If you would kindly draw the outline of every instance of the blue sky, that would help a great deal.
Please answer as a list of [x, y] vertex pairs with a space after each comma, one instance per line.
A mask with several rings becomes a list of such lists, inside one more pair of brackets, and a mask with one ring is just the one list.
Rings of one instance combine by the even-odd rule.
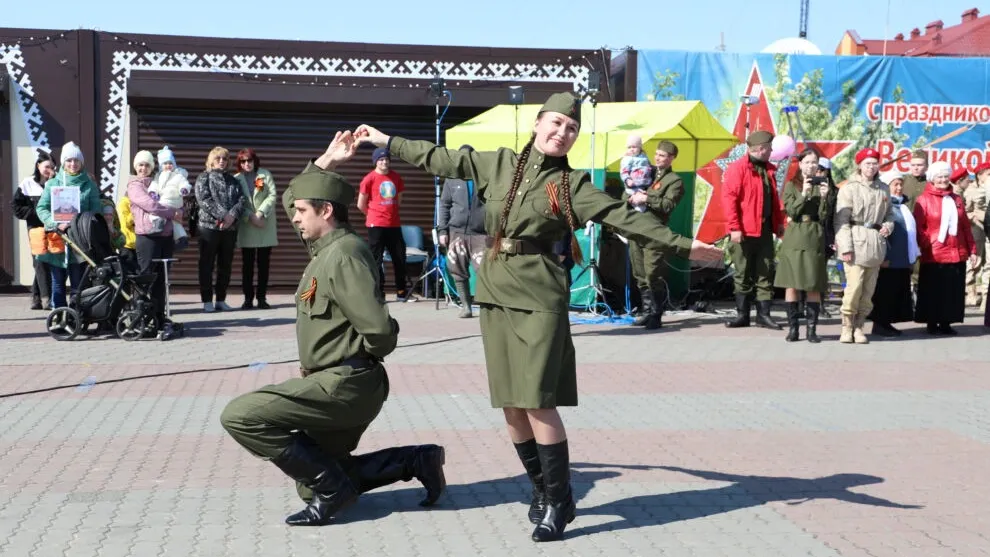
[[[158, 3], [85, 2], [62, 0], [48, 0], [39, 4], [12, 0], [2, 9], [1, 27], [61, 29], [85, 28], [119, 32], [179, 35], [356, 42], [474, 46], [594, 49], [599, 47], [674, 50], [711, 51], [719, 44], [722, 31], [729, 52], [756, 52], [777, 39], [798, 35], [800, 0], [702, 0], [624, 3], [583, 0], [517, 0], [448, 2], [381, 0], [374, 2], [341, 2], [309, 0], [244, 1], [219, 5], [190, 0], [174, 0]], [[846, 28], [856, 29], [864, 39], [883, 39], [889, 3], [890, 37], [941, 18], [947, 26], [958, 23], [962, 12], [978, 5], [977, 0], [811, 0], [808, 37], [826, 53], [832, 53]]]

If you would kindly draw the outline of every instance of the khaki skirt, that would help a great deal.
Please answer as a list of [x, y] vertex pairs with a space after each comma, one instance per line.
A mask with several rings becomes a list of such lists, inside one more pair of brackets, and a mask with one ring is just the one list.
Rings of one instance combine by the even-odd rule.
[[530, 409], [577, 405], [576, 363], [575, 352], [570, 332], [568, 314], [519, 310], [488, 304], [481, 304], [480, 323], [485, 354], [492, 406]]
[[774, 286], [778, 288], [792, 288], [807, 292], [824, 292], [828, 289], [827, 257], [822, 253], [816, 250], [808, 250], [786, 249], [782, 248], [778, 255], [778, 263], [775, 276]]

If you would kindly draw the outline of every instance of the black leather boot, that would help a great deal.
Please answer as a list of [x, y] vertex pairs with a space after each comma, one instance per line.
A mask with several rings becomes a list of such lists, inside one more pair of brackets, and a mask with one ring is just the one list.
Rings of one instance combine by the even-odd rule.
[[355, 487], [336, 461], [322, 457], [318, 451], [313, 449], [303, 441], [297, 439], [277, 457], [271, 461], [290, 477], [313, 491], [313, 497], [305, 509], [286, 518], [285, 523], [294, 526], [318, 526], [328, 524], [339, 511], [356, 501], [359, 495]]
[[799, 340], [799, 326], [798, 319], [800, 302], [787, 302], [787, 314], [789, 331], [785, 339], [788, 342], [793, 342]]
[[735, 296], [737, 315], [735, 319], [725, 323], [726, 327], [731, 328], [750, 327], [750, 311], [751, 305], [748, 295], [744, 294], [736, 294]]
[[820, 343], [821, 339], [817, 334], [817, 328], [821, 307], [820, 302], [806, 302], [806, 316], [807, 320], [806, 324], [807, 330], [807, 340], [812, 343]]
[[420, 481], [426, 489], [426, 497], [418, 504], [425, 507], [432, 506], [442, 494], [446, 486], [445, 476], [443, 468], [445, 461], [445, 451], [443, 447], [431, 444], [427, 445], [409, 446], [391, 448], [353, 457], [352, 461], [359, 484], [358, 489], [361, 494], [371, 490], [400, 481], [409, 481], [414, 478]]
[[667, 304], [666, 290], [663, 286], [651, 288], [649, 292], [650, 304], [651, 312], [643, 326], [648, 330], [655, 330], [662, 327], [662, 317]]
[[767, 300], [757, 301], [757, 316], [756, 320], [758, 326], [769, 329], [780, 330], [782, 329], [781, 325], [774, 321], [770, 313], [772, 301]]
[[553, 445], [537, 445], [546, 488], [547, 504], [544, 513], [532, 534], [532, 541], [537, 542], [555, 541], [562, 539], [566, 525], [573, 521], [575, 517], [575, 505], [570, 485], [568, 444], [566, 440]]
[[641, 301], [641, 306], [638, 317], [633, 322], [633, 326], [642, 326], [646, 325], [654, 311], [652, 306], [653, 300], [652, 292], [648, 289], [640, 289]]
[[525, 442], [513, 444], [532, 484], [532, 495], [528, 513], [528, 517], [531, 523], [538, 524], [545, 513], [546, 501], [545, 486], [539, 454], [535, 438]]

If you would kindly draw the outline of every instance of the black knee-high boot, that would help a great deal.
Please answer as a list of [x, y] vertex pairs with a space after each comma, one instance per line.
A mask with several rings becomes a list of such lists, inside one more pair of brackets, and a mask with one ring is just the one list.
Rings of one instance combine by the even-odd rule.
[[575, 517], [575, 505], [570, 484], [568, 444], [566, 440], [553, 445], [537, 445], [546, 488], [547, 505], [543, 515], [532, 534], [532, 540], [536, 542], [556, 541], [562, 539], [566, 525], [573, 521]]
[[334, 515], [357, 500], [359, 493], [337, 462], [322, 455], [303, 440], [296, 439], [280, 455], [271, 461], [289, 476], [313, 491], [313, 497], [305, 509], [286, 518], [286, 523], [293, 526], [318, 526], [330, 523]]
[[352, 459], [358, 479], [358, 491], [362, 493], [400, 481], [409, 481], [417, 478], [426, 489], [426, 497], [420, 502], [420, 506], [428, 507], [433, 505], [443, 493], [446, 483], [443, 467], [445, 460], [444, 448], [433, 444], [423, 445], [396, 447], [356, 456]]
[[787, 302], [788, 333], [784, 340], [792, 342], [799, 340], [799, 325], [798, 318], [800, 310], [799, 309], [800, 302]]
[[540, 456], [535, 438], [521, 443], [514, 444], [518, 455], [532, 484], [532, 495], [528, 513], [529, 520], [534, 524], [539, 524], [546, 511], [546, 490]]
[[806, 302], [807, 318], [807, 338], [810, 343], [820, 343], [821, 339], [817, 334], [817, 328], [821, 307], [820, 302]]

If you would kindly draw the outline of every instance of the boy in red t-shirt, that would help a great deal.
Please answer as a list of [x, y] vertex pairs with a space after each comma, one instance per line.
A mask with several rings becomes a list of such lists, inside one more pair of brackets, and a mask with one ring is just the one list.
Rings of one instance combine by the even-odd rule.
[[406, 301], [408, 297], [406, 285], [405, 243], [402, 234], [399, 213], [401, 194], [404, 190], [404, 184], [401, 176], [390, 168], [390, 154], [386, 148], [376, 148], [371, 159], [376, 167], [362, 179], [357, 204], [359, 210], [366, 215], [366, 223], [370, 247], [379, 267], [380, 279], [379, 288], [384, 297], [384, 271], [382, 266], [384, 251], [388, 249], [393, 265], [398, 301]]

